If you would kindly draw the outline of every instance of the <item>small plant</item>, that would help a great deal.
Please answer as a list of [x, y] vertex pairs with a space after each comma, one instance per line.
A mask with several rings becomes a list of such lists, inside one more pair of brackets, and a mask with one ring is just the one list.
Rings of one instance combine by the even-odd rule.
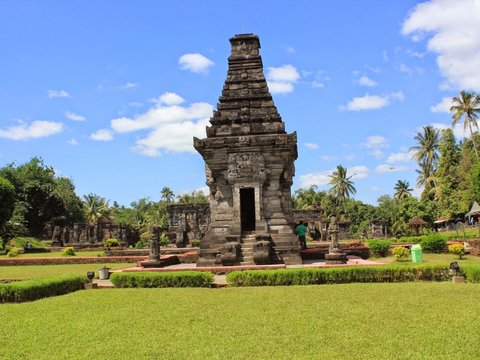
[[448, 251], [453, 254], [459, 256], [459, 259], [463, 259], [464, 253], [464, 246], [460, 244], [455, 244], [448, 246]]
[[103, 243], [104, 247], [108, 249], [112, 247], [120, 247], [120, 242], [115, 238], [108, 238], [110, 239], [105, 239]]
[[170, 239], [167, 235], [163, 234], [162, 234], [159, 239], [159, 242], [160, 246], [166, 246], [170, 244], [171, 243]]
[[8, 252], [8, 257], [15, 257], [19, 256], [20, 252], [20, 249], [15, 247], [12, 247]]
[[404, 247], [398, 246], [400, 247], [395, 247], [392, 252], [393, 256], [395, 257], [396, 261], [401, 262], [408, 262], [410, 259], [410, 254], [408, 249]]
[[200, 243], [200, 239], [194, 239], [192, 240], [191, 241], [191, 246], [194, 247], [199, 247]]
[[61, 252], [62, 256], [74, 256], [76, 255], [73, 247], [67, 247]]
[[313, 238], [310, 236], [306, 236], [306, 242], [309, 243], [313, 242]]
[[144, 245], [142, 241], [140, 240], [141, 241], [137, 241], [135, 245], [136, 250], [137, 249], [141, 249], [144, 248]]
[[443, 252], [446, 246], [446, 240], [439, 235], [437, 234], [431, 234], [422, 239], [421, 244], [422, 249], [426, 252], [435, 253], [439, 253]]
[[390, 241], [386, 240], [369, 240], [368, 245], [372, 254], [376, 257], [384, 257], [388, 256], [390, 247]]

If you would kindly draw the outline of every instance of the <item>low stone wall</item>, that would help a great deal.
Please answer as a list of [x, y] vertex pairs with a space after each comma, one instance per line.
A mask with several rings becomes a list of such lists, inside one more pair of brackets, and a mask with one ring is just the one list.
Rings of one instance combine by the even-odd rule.
[[[125, 249], [115, 249], [105, 250], [105, 254], [108, 256], [148, 256], [150, 250], [146, 249], [135, 249], [127, 248]], [[189, 253], [194, 252], [198, 252], [198, 248], [176, 248], [160, 247], [160, 255], [175, 255]]]
[[77, 257], [73, 257], [45, 258], [0, 258], [0, 266], [17, 266], [28, 265], [50, 265], [73, 264], [84, 264], [107, 263], [135, 263], [138, 261], [144, 260], [148, 257], [144, 256], [119, 256], [97, 257]]
[[[320, 243], [308, 244], [307, 250], [301, 251], [302, 260], [317, 260], [324, 259], [329, 250], [330, 243], [326, 242], [324, 243]], [[366, 246], [357, 246], [353, 247], [344, 245], [345, 244], [340, 243], [340, 250], [348, 255], [358, 256], [363, 259], [368, 259], [369, 255], [369, 248]]]

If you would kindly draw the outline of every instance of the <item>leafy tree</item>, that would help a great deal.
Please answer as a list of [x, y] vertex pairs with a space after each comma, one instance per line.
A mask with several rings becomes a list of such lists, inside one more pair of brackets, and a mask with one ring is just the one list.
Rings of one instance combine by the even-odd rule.
[[209, 202], [207, 196], [201, 191], [193, 191], [190, 193], [184, 194], [177, 197], [177, 202], [181, 204], [206, 204]]
[[168, 187], [163, 187], [161, 191], [161, 197], [162, 201], [167, 202], [165, 203], [170, 203], [174, 201], [175, 196], [172, 190]]
[[401, 201], [411, 196], [411, 191], [413, 191], [414, 190], [410, 188], [410, 183], [406, 180], [398, 180], [394, 188], [395, 193], [394, 196], [397, 200]]
[[351, 180], [354, 175], [347, 176], [347, 169], [340, 165], [338, 165], [336, 170], [329, 176], [331, 179], [329, 183], [332, 187], [329, 191], [336, 199], [337, 203], [341, 203], [345, 204], [345, 199], [349, 198], [356, 193], [356, 190], [353, 181]]
[[437, 202], [440, 214], [451, 219], [456, 217], [461, 211], [459, 200], [459, 195], [457, 190], [459, 184], [458, 167], [460, 159], [460, 150], [457, 146], [453, 132], [450, 128], [443, 131], [440, 141], [440, 155], [438, 167], [435, 173], [435, 177], [437, 180], [437, 185], [435, 189], [435, 199]]
[[[476, 93], [472, 92], [461, 91], [460, 96], [453, 97], [452, 102], [453, 104], [450, 109], [453, 118], [452, 127], [456, 125], [458, 122], [463, 121], [464, 127], [464, 131], [468, 128], [471, 135], [473, 136], [474, 131], [478, 131], [479, 128], [478, 123], [480, 112], [480, 97]], [[472, 137], [474, 147], [474, 151], [478, 159], [478, 152], [477, 145]]]
[[474, 166], [472, 170], [472, 176], [471, 174], [472, 183], [472, 187], [473, 199], [478, 202], [480, 202], [480, 162], [479, 160]]
[[[459, 178], [458, 185], [455, 195], [458, 199], [458, 203], [461, 213], [466, 213], [470, 208], [474, 200], [472, 176], [473, 169], [476, 163], [477, 158], [475, 154], [472, 140], [466, 138], [461, 144], [460, 158], [458, 166], [457, 174]], [[477, 132], [473, 136], [476, 140], [480, 140]]]
[[5, 244], [9, 239], [7, 235], [8, 229], [8, 223], [12, 217], [15, 207], [15, 201], [16, 195], [14, 186], [6, 179], [0, 176], [0, 237], [2, 237], [2, 248], [5, 249]]
[[434, 169], [432, 165], [425, 161], [419, 162], [419, 169], [415, 169], [418, 175], [417, 180], [417, 185], [420, 189], [420, 187], [425, 187], [421, 195], [421, 199], [428, 199], [433, 200], [435, 187], [436, 187], [436, 179], [434, 175]]

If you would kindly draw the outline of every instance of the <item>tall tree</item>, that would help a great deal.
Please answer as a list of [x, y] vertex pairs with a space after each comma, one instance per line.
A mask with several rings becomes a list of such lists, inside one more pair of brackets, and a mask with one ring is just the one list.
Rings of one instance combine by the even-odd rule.
[[424, 162], [434, 167], [438, 158], [439, 138], [439, 131], [431, 126], [424, 126], [422, 132], [417, 132], [414, 138], [417, 144], [409, 149], [414, 151], [413, 157], [419, 163]]
[[410, 183], [406, 180], [398, 180], [394, 188], [395, 193], [394, 194], [395, 199], [401, 201], [411, 196], [411, 192], [414, 190], [410, 188]]
[[168, 187], [163, 187], [161, 191], [161, 199], [167, 203], [170, 203], [174, 201], [175, 196], [172, 190]]
[[341, 165], [338, 165], [336, 171], [329, 175], [330, 179], [329, 185], [333, 185], [329, 191], [335, 198], [338, 204], [344, 204], [345, 208], [345, 200], [356, 194], [354, 183], [351, 179], [356, 174], [348, 176], [347, 174], [348, 170]]
[[460, 158], [460, 150], [456, 142], [452, 129], [443, 130], [439, 148], [440, 152], [438, 167], [435, 173], [435, 177], [437, 180], [437, 185], [435, 189], [435, 200], [437, 201], [439, 213], [448, 218], [453, 218], [461, 212], [458, 189], [459, 182], [458, 169]]
[[[452, 101], [452, 105], [450, 109], [453, 118], [452, 127], [463, 120], [464, 128], [464, 132], [468, 128], [471, 136], [473, 136], [473, 133], [478, 131], [479, 128], [478, 123], [480, 112], [480, 96], [473, 92], [461, 91], [460, 95], [453, 97]], [[472, 137], [475, 153], [478, 159], [478, 149], [476, 143]]]
[[92, 224], [96, 224], [97, 222], [103, 218], [109, 218], [109, 201], [104, 198], [91, 193], [87, 195], [84, 195], [83, 200], [85, 208], [85, 212], [87, 221]]

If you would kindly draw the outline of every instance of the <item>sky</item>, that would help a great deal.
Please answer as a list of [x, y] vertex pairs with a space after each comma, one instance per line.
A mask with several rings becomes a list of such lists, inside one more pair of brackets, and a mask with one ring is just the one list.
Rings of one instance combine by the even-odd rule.
[[[126, 1], [50, 1], [2, 0], [0, 4], [0, 166], [12, 163], [21, 164], [38, 155], [60, 175], [73, 179], [78, 196], [93, 193], [125, 205], [144, 197], [159, 201], [162, 187], [169, 186], [176, 195], [205, 188], [204, 160], [193, 148], [193, 136], [205, 137], [205, 128], [217, 104], [226, 76], [230, 51], [229, 37], [242, 33], [253, 33], [259, 35], [265, 75], [275, 103], [289, 133], [296, 131], [298, 138], [298, 156], [292, 191], [314, 185], [320, 190], [328, 190], [329, 176], [338, 164], [346, 167], [357, 188], [356, 199], [373, 204], [384, 194], [392, 195], [396, 180], [407, 180], [417, 195], [415, 165], [409, 149], [414, 143], [415, 133], [428, 124], [443, 129], [451, 126], [450, 99], [462, 90], [480, 91], [480, 0], [386, 1], [382, 0], [296, 1]], [[459, 140], [464, 136], [462, 128], [455, 128]]]

